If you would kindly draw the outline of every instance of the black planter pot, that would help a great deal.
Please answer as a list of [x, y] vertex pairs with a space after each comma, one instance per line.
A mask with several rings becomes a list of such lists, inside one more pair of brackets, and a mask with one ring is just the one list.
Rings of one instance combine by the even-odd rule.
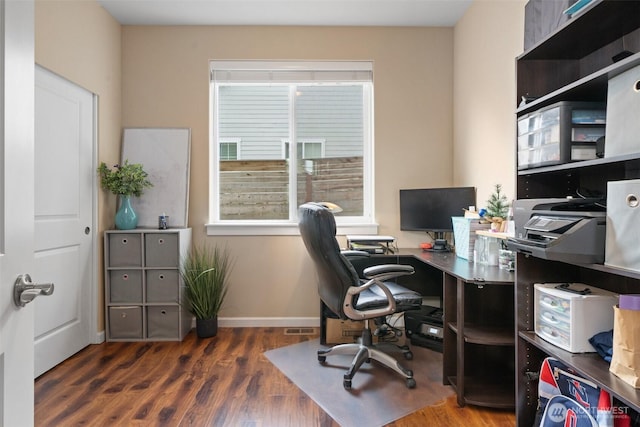
[[210, 319], [202, 319], [196, 318], [196, 333], [199, 338], [206, 338], [213, 337], [217, 335], [218, 325], [218, 321], [217, 316]]

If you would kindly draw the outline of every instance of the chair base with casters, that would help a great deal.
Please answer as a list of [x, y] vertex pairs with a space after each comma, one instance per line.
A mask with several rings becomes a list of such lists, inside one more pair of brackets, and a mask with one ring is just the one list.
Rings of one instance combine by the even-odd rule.
[[[413, 376], [412, 370], [405, 368], [395, 359], [388, 354], [376, 348], [378, 345], [373, 343], [372, 334], [367, 322], [366, 321], [362, 336], [357, 343], [340, 344], [327, 349], [321, 349], [317, 351], [318, 361], [325, 364], [327, 356], [336, 355], [355, 355], [349, 370], [344, 374], [343, 383], [343, 387], [347, 390], [351, 390], [352, 379], [361, 366], [365, 363], [369, 363], [374, 360], [402, 375], [405, 379], [407, 387], [411, 389], [416, 387], [416, 382]], [[413, 355], [408, 346], [396, 346], [402, 353], [405, 359], [409, 360], [413, 359]]]

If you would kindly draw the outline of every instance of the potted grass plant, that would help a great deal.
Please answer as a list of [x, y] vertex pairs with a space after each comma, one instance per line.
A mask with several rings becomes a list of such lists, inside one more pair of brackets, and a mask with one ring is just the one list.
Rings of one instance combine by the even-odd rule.
[[233, 261], [226, 247], [222, 248], [217, 246], [212, 247], [207, 245], [199, 246], [194, 245], [183, 261], [180, 272], [185, 289], [185, 305], [187, 310], [194, 315], [196, 322], [196, 334], [202, 338], [216, 336], [218, 327], [218, 313], [224, 303], [229, 287], [229, 276], [233, 267]]

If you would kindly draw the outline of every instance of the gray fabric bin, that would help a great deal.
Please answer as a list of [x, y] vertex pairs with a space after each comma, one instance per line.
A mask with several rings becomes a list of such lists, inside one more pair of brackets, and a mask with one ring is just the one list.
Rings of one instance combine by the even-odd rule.
[[109, 334], [111, 339], [140, 339], [143, 337], [142, 316], [142, 306], [118, 306], [109, 308]]
[[115, 303], [142, 303], [142, 274], [140, 270], [111, 270], [109, 273], [109, 284], [110, 302]]
[[179, 301], [179, 274], [178, 270], [168, 270], [161, 269], [157, 270], [146, 270], [146, 302], [166, 302], [175, 303]]
[[145, 265], [149, 267], [173, 267], [177, 268], [179, 264], [178, 234], [174, 233], [150, 233], [145, 235]]
[[640, 206], [638, 202], [640, 198], [640, 179], [633, 180], [609, 181], [607, 187], [606, 242], [605, 251], [605, 265], [617, 268], [640, 272], [640, 251], [638, 251], [638, 241], [640, 237]]
[[141, 234], [111, 233], [109, 236], [109, 267], [117, 267], [140, 266], [142, 265], [142, 259]]
[[174, 339], [179, 337], [179, 326], [180, 306], [147, 306], [147, 338], [172, 338]]
[[607, 102], [607, 117], [604, 158], [630, 154], [640, 153], [640, 66], [636, 66], [610, 79], [608, 83]]

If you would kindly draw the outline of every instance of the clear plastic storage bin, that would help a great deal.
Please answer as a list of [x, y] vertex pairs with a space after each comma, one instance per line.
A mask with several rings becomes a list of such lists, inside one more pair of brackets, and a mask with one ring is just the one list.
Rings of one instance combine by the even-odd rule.
[[518, 120], [518, 170], [559, 164], [575, 161], [587, 160], [596, 158], [596, 142], [599, 137], [604, 135], [606, 110], [604, 105], [600, 103], [570, 102], [560, 102], [522, 116]]

